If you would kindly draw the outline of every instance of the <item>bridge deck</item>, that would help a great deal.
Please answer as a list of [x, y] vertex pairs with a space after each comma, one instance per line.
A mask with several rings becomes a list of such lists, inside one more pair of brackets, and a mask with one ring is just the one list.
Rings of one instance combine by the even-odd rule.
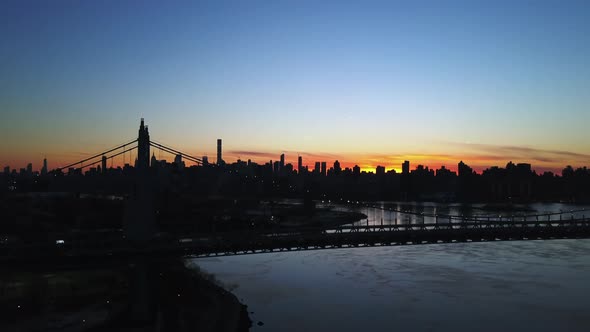
[[269, 230], [230, 232], [186, 235], [181, 238], [175, 237], [161, 237], [155, 239], [147, 245], [137, 246], [125, 240], [121, 233], [112, 234], [105, 239], [79, 238], [73, 237], [65, 239], [63, 243], [47, 243], [10, 246], [6, 245], [0, 246], [0, 262], [4, 266], [53, 262], [60, 263], [101, 260], [106, 261], [124, 260], [145, 256], [201, 257], [223, 255], [233, 255], [285, 251], [368, 246], [491, 241], [575, 238], [590, 238], [590, 218], [563, 221], [489, 222], [441, 223], [391, 225], [343, 226], [330, 229], [306, 228], [281, 228]]

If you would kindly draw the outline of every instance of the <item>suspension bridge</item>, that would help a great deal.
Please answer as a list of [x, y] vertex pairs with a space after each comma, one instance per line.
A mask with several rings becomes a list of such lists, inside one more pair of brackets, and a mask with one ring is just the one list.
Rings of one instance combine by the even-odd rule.
[[333, 227], [282, 227], [278, 225], [269, 229], [254, 229], [175, 235], [158, 233], [155, 224], [153, 205], [149, 191], [151, 187], [145, 184], [150, 178], [149, 166], [150, 156], [150, 147], [182, 157], [199, 165], [202, 160], [160, 143], [150, 140], [148, 129], [142, 118], [137, 139], [63, 167], [57, 171], [76, 166], [80, 168], [88, 167], [115, 157], [134, 149], [138, 149], [136, 167], [138, 172], [136, 189], [129, 199], [132, 221], [132, 225], [121, 230], [113, 230], [97, 232], [72, 232], [54, 235], [50, 240], [34, 243], [0, 244], [0, 262], [6, 266], [52, 262], [72, 264], [108, 262], [158, 256], [197, 257], [216, 255], [233, 255], [300, 250], [334, 249], [338, 248], [490, 241], [590, 238], [590, 219], [584, 214], [585, 210], [550, 212], [541, 214], [504, 216], [500, 215], [466, 216], [409, 211], [359, 202], [340, 202], [341, 207], [359, 209], [366, 208], [379, 209], [386, 213], [396, 214], [396, 218], [390, 218], [387, 222], [375, 220]]
[[163, 144], [150, 139], [149, 128], [145, 125], [143, 117], [140, 123], [138, 138], [122, 144], [102, 152], [94, 154], [91, 156], [70, 164], [55, 169], [54, 172], [62, 172], [71, 168], [78, 170], [91, 167], [100, 164], [103, 170], [107, 170], [107, 162], [112, 160], [117, 157], [131, 152], [137, 149], [137, 155], [136, 166], [139, 168], [148, 168], [150, 160], [150, 147], [176, 156], [179, 156], [198, 165], [202, 165], [203, 160]]

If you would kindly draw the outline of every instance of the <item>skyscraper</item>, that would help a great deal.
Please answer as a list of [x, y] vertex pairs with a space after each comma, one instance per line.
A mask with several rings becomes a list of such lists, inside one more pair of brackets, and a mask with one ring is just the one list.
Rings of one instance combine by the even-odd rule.
[[385, 167], [383, 166], [377, 166], [376, 169], [376, 175], [384, 175], [385, 173]]
[[298, 166], [297, 170], [300, 175], [303, 169], [302, 161], [302, 157], [300, 156], [298, 156]]
[[[458, 176], [462, 177], [465, 176], [471, 175], [473, 172], [472, 168], [467, 165], [462, 161], [461, 160], [458, 164]], [[508, 165], [507, 166], [508, 168]]]
[[138, 142], [138, 146], [137, 165], [138, 169], [147, 169], [149, 166], [150, 158], [149, 154], [150, 150], [150, 139], [149, 134], [148, 127], [144, 125], [144, 118], [141, 118], [140, 128], [139, 129]]
[[341, 168], [340, 164], [338, 160], [337, 159], [334, 163], [333, 169], [334, 167], [334, 173], [335, 175], [339, 175], [341, 172]]
[[356, 176], [360, 175], [360, 167], [357, 165], [356, 164], [353, 168], [353, 175], [357, 175]]
[[208, 160], [208, 156], [202, 156], [202, 164], [203, 166], [207, 166], [209, 164]]
[[178, 169], [182, 169], [184, 165], [183, 161], [182, 160], [182, 156], [181, 154], [177, 154], [175, 157], [174, 162], [176, 165]]
[[41, 170], [41, 174], [44, 175], [46, 175], [48, 170], [47, 168], [48, 168], [47, 164], [47, 160], [45, 157], [43, 161], [43, 166]]
[[[103, 155], [101, 160], [102, 170], [103, 173], [106, 173], [107, 169], [107, 157]], [[152, 156], [152, 160], [156, 157]], [[152, 164], [153, 166], [153, 163]]]
[[281, 154], [280, 157], [279, 171], [281, 171], [282, 172], [285, 166], [285, 155], [283, 154]]
[[402, 167], [402, 174], [409, 174], [410, 168], [410, 162], [406, 160], [406, 161], [403, 162]]
[[314, 172], [318, 174], [320, 174], [321, 173], [320, 162], [315, 162]]
[[327, 172], [327, 163], [325, 162], [321, 162], [321, 174], [324, 176], [326, 176]]
[[[152, 168], [156, 167], [158, 166], [158, 162], [157, 157], [156, 159], [154, 152], [152, 155], [150, 164]], [[106, 170], [106, 157], [103, 156], [103, 164], [105, 165], [104, 170], [105, 172]]]
[[223, 162], [222, 155], [222, 141], [221, 139], [217, 139], [217, 165], [220, 166], [221, 166]]

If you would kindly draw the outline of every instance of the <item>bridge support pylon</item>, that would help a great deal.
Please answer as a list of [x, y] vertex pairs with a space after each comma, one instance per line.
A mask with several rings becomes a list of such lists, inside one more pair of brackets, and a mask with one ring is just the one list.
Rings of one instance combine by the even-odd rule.
[[138, 152], [135, 178], [132, 192], [129, 198], [124, 223], [124, 229], [127, 239], [137, 244], [147, 245], [149, 240], [153, 238], [157, 231], [155, 213], [155, 182], [152, 176], [149, 166], [150, 141], [148, 127], [144, 125], [144, 119], [142, 118], [139, 130], [138, 141]]

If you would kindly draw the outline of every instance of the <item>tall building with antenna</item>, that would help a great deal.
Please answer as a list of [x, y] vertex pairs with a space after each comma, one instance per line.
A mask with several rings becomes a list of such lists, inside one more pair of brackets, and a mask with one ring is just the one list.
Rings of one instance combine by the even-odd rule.
[[45, 157], [43, 161], [43, 166], [41, 170], [41, 175], [46, 175], [48, 171], [47, 159]]

